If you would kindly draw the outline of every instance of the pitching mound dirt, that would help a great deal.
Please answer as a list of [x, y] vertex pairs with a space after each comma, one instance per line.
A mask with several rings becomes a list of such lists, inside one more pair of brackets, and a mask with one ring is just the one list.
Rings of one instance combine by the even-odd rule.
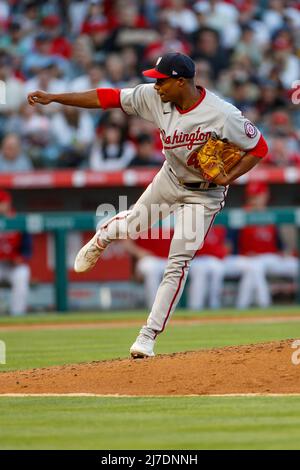
[[300, 393], [300, 367], [292, 364], [292, 355], [295, 351], [291, 348], [293, 340], [279, 342], [182, 353], [178, 353], [170, 355], [161, 355], [154, 358], [139, 360], [125, 359], [63, 366], [14, 372], [0, 373], [0, 394], [17, 393], [23, 394], [60, 393], [91, 393], [107, 395], [115, 394], [122, 395], [198, 395], [260, 393], [273, 394], [283, 394]]

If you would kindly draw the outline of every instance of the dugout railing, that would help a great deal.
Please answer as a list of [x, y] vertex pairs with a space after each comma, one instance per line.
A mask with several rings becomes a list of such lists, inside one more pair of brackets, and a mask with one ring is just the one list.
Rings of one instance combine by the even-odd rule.
[[[93, 213], [59, 213], [29, 214], [18, 214], [17, 216], [8, 218], [0, 217], [0, 231], [11, 231], [11, 230], [36, 234], [47, 232], [52, 232], [54, 236], [55, 246], [55, 299], [57, 312], [68, 312], [68, 280], [67, 267], [66, 234], [70, 231], [90, 231], [94, 230], [101, 220]], [[297, 228], [298, 251], [300, 253], [300, 208], [273, 208], [262, 212], [246, 212], [240, 209], [225, 210], [218, 215], [216, 219], [216, 223], [224, 225], [229, 228], [241, 228], [247, 225], [260, 225], [271, 224], [280, 225], [284, 224], [288, 225], [292, 225]], [[299, 268], [297, 296], [297, 301], [300, 305], [300, 266]]]

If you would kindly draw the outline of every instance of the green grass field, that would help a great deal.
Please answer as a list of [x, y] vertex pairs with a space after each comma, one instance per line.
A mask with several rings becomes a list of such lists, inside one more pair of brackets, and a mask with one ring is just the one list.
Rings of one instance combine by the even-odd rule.
[[300, 400], [294, 397], [284, 398], [223, 398], [197, 397], [177, 398], [17, 398], [0, 400], [1, 421], [0, 440], [2, 449], [148, 449], [300, 449]]
[[[300, 449], [300, 397], [225, 397], [115, 398], [27, 397], [10, 398], [0, 397], [0, 449], [208, 449]], [[139, 328], [124, 323], [130, 318], [144, 322], [145, 312], [125, 312], [117, 314], [34, 315], [21, 319], [0, 318], [0, 340], [5, 341], [7, 349], [7, 365], [0, 365], [0, 371], [32, 368], [71, 363], [126, 357]], [[234, 317], [238, 316], [269, 317], [263, 323], [182, 325], [169, 325], [167, 330], [158, 341], [156, 353], [164, 353], [260, 342], [300, 337], [300, 322], [276, 321], [280, 315], [291, 317], [300, 314], [300, 308], [278, 308], [261, 311], [239, 312], [222, 311], [216, 313], [202, 312], [202, 317]], [[44, 330], [16, 330], [8, 331], [2, 328], [9, 324], [45, 324], [53, 322], [69, 322], [71, 328]], [[119, 328], [107, 325], [105, 329], [87, 328], [86, 322], [106, 322], [113, 320], [125, 321]], [[176, 318], [200, 318], [194, 312], [177, 311]], [[83, 323], [83, 328], [72, 329], [72, 323]]]

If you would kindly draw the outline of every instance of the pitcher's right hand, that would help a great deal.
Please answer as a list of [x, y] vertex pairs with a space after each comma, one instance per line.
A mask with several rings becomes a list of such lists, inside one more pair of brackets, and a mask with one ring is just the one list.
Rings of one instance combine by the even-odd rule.
[[48, 105], [49, 104], [52, 102], [52, 95], [46, 92], [42, 91], [35, 91], [28, 94], [28, 103], [32, 106], [34, 106], [36, 104]]

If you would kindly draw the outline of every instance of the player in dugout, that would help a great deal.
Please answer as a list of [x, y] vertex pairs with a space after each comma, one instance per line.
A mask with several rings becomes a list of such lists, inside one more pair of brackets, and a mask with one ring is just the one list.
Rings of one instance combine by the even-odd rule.
[[[10, 315], [15, 316], [20, 316], [25, 314], [27, 310], [28, 299], [30, 283], [30, 269], [28, 265], [28, 261], [31, 256], [32, 250], [32, 241], [30, 235], [26, 233], [21, 233], [17, 231], [0, 232], [0, 282], [4, 281], [9, 283], [11, 287], [10, 303], [9, 310]], [[0, 189], [0, 216], [8, 217], [12, 217], [14, 214], [11, 195], [6, 191]]]

